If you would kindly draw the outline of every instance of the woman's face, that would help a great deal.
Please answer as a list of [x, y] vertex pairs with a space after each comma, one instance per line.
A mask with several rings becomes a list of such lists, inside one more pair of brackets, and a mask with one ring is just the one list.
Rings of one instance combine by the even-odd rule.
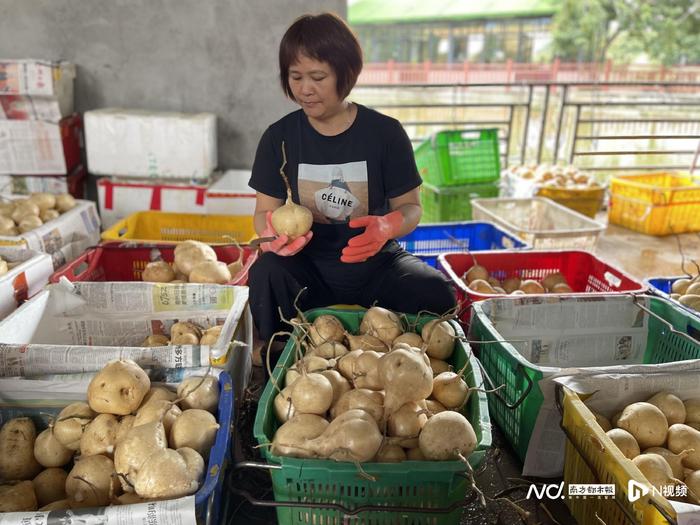
[[299, 55], [298, 60], [289, 67], [288, 82], [294, 97], [308, 117], [318, 120], [322, 120], [335, 115], [344, 109], [343, 102], [338, 96], [336, 89], [337, 78], [335, 73], [328, 63], [315, 60], [304, 55]]

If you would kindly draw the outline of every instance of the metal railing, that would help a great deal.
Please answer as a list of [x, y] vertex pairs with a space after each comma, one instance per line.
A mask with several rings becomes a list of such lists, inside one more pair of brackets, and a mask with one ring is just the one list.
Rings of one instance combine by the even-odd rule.
[[640, 170], [688, 170], [700, 139], [700, 82], [539, 82], [533, 83], [407, 84], [395, 85], [381, 84], [356, 86], [350, 98], [399, 119], [415, 145], [420, 143], [436, 131], [446, 129], [498, 128], [501, 147], [502, 165], [552, 162], [568, 162], [592, 171], [606, 172]]
[[472, 83], [573, 82], [700, 82], [700, 65], [672, 66], [637, 64], [615, 64], [611, 61], [600, 63], [567, 63], [556, 59], [550, 63], [522, 63], [509, 60], [502, 63], [476, 63], [467, 61], [452, 63], [437, 63], [428, 61], [415, 63], [407, 63], [394, 61], [366, 63], [359, 79], [359, 84]]

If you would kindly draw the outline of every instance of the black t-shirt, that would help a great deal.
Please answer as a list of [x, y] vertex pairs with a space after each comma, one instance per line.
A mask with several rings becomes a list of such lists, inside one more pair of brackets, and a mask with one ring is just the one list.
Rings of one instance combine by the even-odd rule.
[[334, 136], [324, 136], [314, 129], [301, 109], [289, 114], [270, 126], [264, 133], [259, 143], [249, 185], [259, 193], [286, 200], [286, 189], [279, 171], [282, 164], [282, 142], [284, 141], [287, 163], [284, 171], [291, 185], [293, 200], [312, 211], [314, 219], [312, 240], [304, 250], [309, 254], [338, 258], [348, 239], [363, 232], [363, 228], [350, 228], [347, 224], [351, 219], [366, 215], [384, 215], [390, 211], [388, 200], [399, 196], [419, 186], [422, 182], [417, 170], [410, 140], [399, 122], [395, 119], [357, 104], [358, 111], [354, 122], [346, 131]]

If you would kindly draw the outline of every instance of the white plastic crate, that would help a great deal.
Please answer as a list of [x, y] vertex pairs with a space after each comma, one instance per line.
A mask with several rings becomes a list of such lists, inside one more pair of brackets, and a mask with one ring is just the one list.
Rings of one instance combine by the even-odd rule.
[[593, 250], [605, 226], [581, 214], [544, 197], [533, 197], [531, 198], [492, 198], [472, 200], [473, 219], [492, 222], [512, 233], [536, 249], [574, 249]]
[[119, 221], [139, 211], [156, 210], [169, 212], [201, 214], [207, 213], [206, 208], [206, 201], [207, 183], [197, 184], [170, 182], [159, 180], [144, 180], [120, 178], [101, 178], [97, 183], [99, 209], [102, 222], [104, 228], [109, 228]]

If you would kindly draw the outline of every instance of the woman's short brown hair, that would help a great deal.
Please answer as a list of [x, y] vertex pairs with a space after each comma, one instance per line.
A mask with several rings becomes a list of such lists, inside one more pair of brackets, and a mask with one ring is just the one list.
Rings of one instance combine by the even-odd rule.
[[304, 15], [300, 17], [288, 28], [281, 41], [279, 51], [280, 80], [283, 90], [290, 99], [295, 99], [288, 83], [289, 68], [297, 61], [300, 54], [305, 55], [312, 59], [327, 63], [332, 67], [337, 79], [336, 90], [339, 98], [344, 99], [353, 88], [362, 69], [362, 50], [355, 36], [345, 22], [339, 17], [330, 13], [323, 13], [318, 15]]

